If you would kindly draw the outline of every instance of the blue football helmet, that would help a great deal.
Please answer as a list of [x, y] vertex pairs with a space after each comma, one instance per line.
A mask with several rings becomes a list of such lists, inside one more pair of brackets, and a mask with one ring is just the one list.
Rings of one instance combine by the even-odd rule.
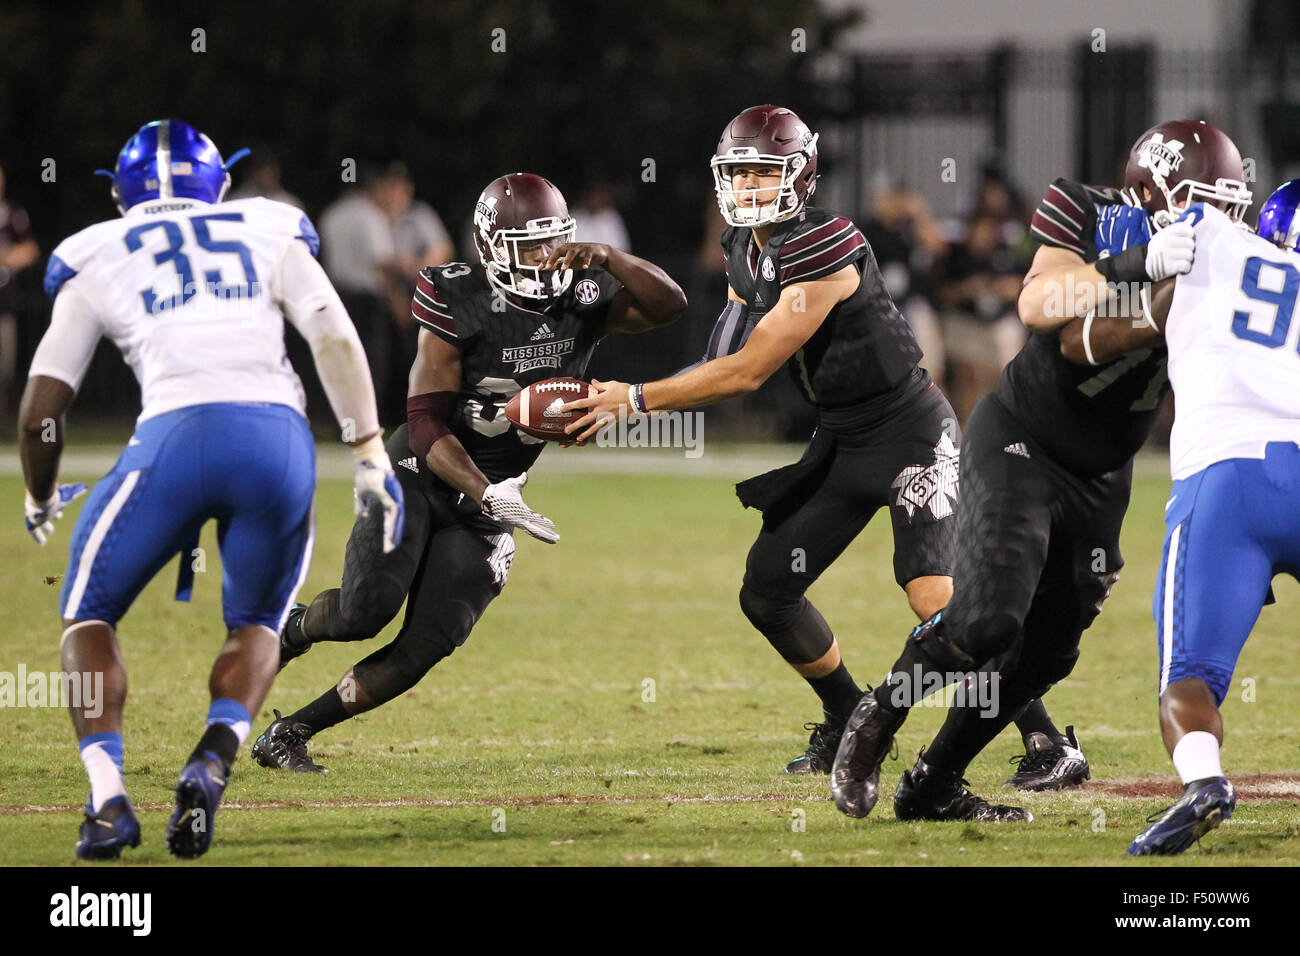
[[145, 125], [129, 139], [119, 154], [114, 172], [96, 171], [113, 179], [112, 195], [121, 214], [141, 202], [162, 198], [184, 197], [215, 204], [221, 201], [230, 185], [229, 168], [250, 151], [241, 150], [224, 162], [215, 144], [206, 135], [184, 122], [176, 120], [158, 120]]
[[1300, 251], [1300, 179], [1286, 182], [1275, 190], [1264, 203], [1259, 214], [1256, 230], [1257, 234], [1287, 250]]

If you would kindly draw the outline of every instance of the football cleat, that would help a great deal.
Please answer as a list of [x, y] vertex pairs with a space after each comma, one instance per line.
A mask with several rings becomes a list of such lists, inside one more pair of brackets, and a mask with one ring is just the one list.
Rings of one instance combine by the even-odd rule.
[[1027, 791], [1059, 790], [1079, 786], [1090, 777], [1090, 768], [1075, 735], [1073, 726], [1068, 726], [1065, 739], [1055, 741], [1046, 734], [1032, 731], [1025, 740], [1026, 754], [1011, 758], [1010, 762], [1018, 765], [1016, 771], [1003, 785]]
[[306, 724], [292, 722], [283, 717], [278, 710], [273, 710], [276, 719], [256, 740], [250, 753], [259, 765], [271, 769], [282, 769], [296, 772], [329, 773], [327, 768], [314, 762], [307, 752], [306, 743], [314, 733]]
[[958, 820], [995, 823], [1032, 821], [1032, 814], [1024, 808], [992, 804], [969, 791], [967, 783], [959, 775], [928, 766], [921, 757], [911, 771], [904, 772], [894, 799], [895, 817], [903, 821], [921, 820], [938, 821]]
[[176, 790], [176, 807], [166, 827], [166, 838], [170, 852], [175, 856], [192, 859], [203, 855], [211, 845], [214, 817], [228, 781], [228, 773], [221, 760], [210, 751], [205, 751], [204, 756], [190, 761], [181, 772]]
[[843, 730], [843, 724], [834, 722], [828, 717], [826, 723], [809, 722], [804, 724], [804, 729], [812, 731], [809, 741], [809, 745], [805, 752], [788, 763], [785, 768], [786, 774], [830, 774]]
[[877, 803], [880, 765], [892, 747], [895, 732], [905, 720], [907, 713], [893, 714], [882, 710], [873, 690], [868, 689], [855, 708], [843, 731], [831, 772], [831, 787], [833, 800], [840, 811], [852, 817], [865, 818]]
[[311, 648], [312, 643], [302, 631], [302, 620], [308, 608], [306, 604], [294, 603], [287, 616], [285, 624], [280, 633], [280, 656], [279, 671], [283, 669], [291, 660], [303, 655]]
[[1232, 815], [1236, 801], [1234, 788], [1225, 776], [1199, 779], [1188, 783], [1181, 797], [1172, 806], [1148, 818], [1152, 825], [1136, 838], [1127, 850], [1129, 855], [1174, 855], [1182, 853], [1203, 836]]
[[88, 804], [85, 811], [85, 818], [80, 828], [80, 839], [76, 846], [76, 855], [79, 859], [88, 860], [117, 859], [124, 847], [138, 847], [141, 841], [140, 828], [135, 812], [127, 797], [123, 795], [107, 800], [96, 814]]

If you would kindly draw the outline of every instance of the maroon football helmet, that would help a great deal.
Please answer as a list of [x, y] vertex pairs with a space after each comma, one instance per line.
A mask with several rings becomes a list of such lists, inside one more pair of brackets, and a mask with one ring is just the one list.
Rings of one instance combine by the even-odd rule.
[[[1219, 129], [1202, 120], [1180, 120], [1160, 124], [1142, 134], [1131, 148], [1125, 172], [1125, 199], [1132, 204], [1144, 206], [1151, 215], [1155, 228], [1160, 229], [1176, 220], [1189, 205], [1203, 200], [1217, 206], [1239, 223], [1252, 200], [1251, 191], [1246, 187], [1241, 156], [1233, 141]], [[1143, 202], [1141, 187], [1146, 187], [1147, 199]]]
[[[789, 219], [800, 211], [815, 192], [817, 161], [817, 137], [791, 110], [771, 105], [748, 108], [734, 118], [723, 131], [711, 163], [719, 206], [724, 219], [732, 226], [761, 226]], [[782, 178], [776, 200], [761, 206], [739, 204], [740, 194], [761, 190], [734, 190], [730, 169], [740, 166], [768, 165], [782, 169]]]
[[545, 178], [530, 173], [514, 173], [496, 179], [483, 190], [476, 204], [474, 216], [475, 244], [489, 281], [501, 291], [534, 300], [549, 300], [563, 293], [572, 281], [572, 270], [544, 270], [539, 267], [551, 250], [574, 240], [576, 224], [560, 191]]

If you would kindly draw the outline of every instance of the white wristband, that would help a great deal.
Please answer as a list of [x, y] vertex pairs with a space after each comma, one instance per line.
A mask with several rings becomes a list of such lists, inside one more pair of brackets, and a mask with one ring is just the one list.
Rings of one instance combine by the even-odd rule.
[[1085, 318], [1082, 333], [1082, 342], [1086, 359], [1090, 365], [1095, 366], [1099, 364], [1095, 359], [1090, 344], [1090, 333], [1092, 324], [1095, 317], [1095, 309], [1089, 312]]
[[351, 446], [352, 453], [357, 461], [378, 457], [386, 453], [381, 431], [364, 442]]

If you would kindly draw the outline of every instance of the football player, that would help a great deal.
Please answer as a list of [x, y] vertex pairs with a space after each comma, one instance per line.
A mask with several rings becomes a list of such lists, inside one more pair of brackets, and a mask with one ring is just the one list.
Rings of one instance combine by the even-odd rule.
[[1239, 220], [1249, 200], [1239, 151], [1225, 134], [1205, 122], [1177, 121], [1158, 125], [1140, 136], [1129, 153], [1125, 193], [1056, 180], [1033, 215], [1032, 231], [1040, 243], [1019, 299], [1020, 316], [1034, 334], [1005, 371], [997, 389], [976, 406], [967, 427], [954, 595], [946, 608], [914, 629], [887, 682], [859, 702], [838, 751], [832, 775], [832, 794], [840, 811], [865, 818], [877, 801], [880, 764], [915, 700], [909, 683], [915, 670], [927, 674], [926, 686], [981, 667], [996, 658], [999, 704], [993, 715], [955, 705], [937, 736], [899, 785], [893, 806], [899, 819], [1016, 821], [1032, 818], [1023, 808], [991, 805], [965, 788], [962, 776], [970, 761], [1000, 732], [1023, 701], [1040, 696], [1073, 670], [1082, 632], [1092, 623], [1122, 567], [1118, 536], [1129, 498], [1133, 457], [1145, 440], [1167, 383], [1165, 350], [1159, 343], [1103, 361], [1094, 354], [1070, 357], [1073, 335], [1062, 335], [1063, 326], [1087, 327], [1100, 303], [1111, 303], [1113, 294], [1188, 271], [1195, 245], [1190, 224], [1174, 221], [1189, 204], [1202, 199], [1222, 201]]
[[57, 483], [65, 417], [102, 336], [116, 344], [140, 383], [143, 405], [134, 435], [113, 469], [95, 486], [75, 527], [61, 599], [63, 671], [73, 675], [102, 674], [105, 699], [97, 717], [70, 696], [69, 708], [91, 789], [75, 854], [84, 859], [112, 858], [140, 842], [140, 828], [124, 785], [122, 718], [127, 679], [116, 636], [117, 625], [146, 584], [179, 552], [178, 600], [188, 600], [200, 527], [216, 518], [223, 565], [222, 597], [227, 637], [210, 674], [211, 701], [205, 729], [181, 771], [166, 840], [173, 855], [196, 858], [211, 845], [214, 817], [236, 756], [276, 674], [280, 630], [308, 568], [313, 528], [314, 444], [304, 414], [303, 387], [286, 359], [283, 322], [286, 317], [307, 339], [335, 414], [355, 441], [357, 501], [384, 525], [380, 548], [390, 549], [401, 534], [403, 496], [381, 441], [373, 388], [361, 343], [343, 306], [315, 258], [319, 244], [311, 222], [295, 207], [258, 197], [220, 204], [230, 182], [229, 167], [209, 138], [181, 121], [163, 120], [147, 124], [128, 141], [118, 157], [111, 190], [123, 218], [92, 225], [60, 243], [49, 261], [44, 287], [54, 301], [51, 323], [34, 356], [20, 414], [20, 451], [27, 491], [26, 526], [43, 546], [63, 508], [86, 487]]
[[1271, 577], [1300, 570], [1300, 514], [1295, 503], [1300, 465], [1300, 406], [1296, 401], [1300, 378], [1292, 320], [1300, 285], [1300, 180], [1276, 189], [1261, 209], [1255, 235], [1241, 228], [1233, 208], [1227, 215], [1210, 200], [1191, 206], [1183, 216], [1194, 230], [1195, 252], [1192, 270], [1155, 288], [1144, 324], [1099, 317], [1089, 331], [1090, 348], [1099, 360], [1164, 339], [1177, 409], [1170, 445], [1171, 491], [1165, 514], [1166, 532], [1153, 603], [1158, 645], [1160, 721], [1163, 739], [1185, 791], [1128, 848], [1131, 855], [1177, 855], [1233, 813], [1236, 795], [1221, 766], [1223, 722], [1219, 711], [1241, 651], [1264, 604], [1271, 602]]
[[[763, 527], [748, 556], [739, 602], [745, 615], [820, 698], [825, 719], [807, 726], [812, 732], [807, 750], [786, 765], [787, 774], [828, 773], [845, 723], [862, 692], [845, 666], [834, 633], [804, 594], [883, 506], [889, 509], [895, 541], [894, 573], [914, 612], [924, 620], [944, 605], [950, 597], [959, 435], [955, 416], [943, 393], [917, 364], [922, 355], [911, 330], [888, 296], [869, 245], [851, 220], [809, 205], [817, 180], [817, 137], [791, 110], [766, 104], [743, 111], [725, 127], [711, 163], [719, 206], [728, 226], [722, 236], [729, 287], [727, 305], [711, 335], [706, 360], [668, 379], [642, 384], [595, 382], [602, 394], [566, 405], [589, 412], [567, 429], [585, 442], [601, 427], [597, 417], [628, 405], [637, 412], [692, 408], [753, 391], [785, 363], [805, 399], [817, 409], [819, 425], [801, 461], [738, 485], [740, 501], [763, 512]], [[1026, 716], [1026, 728], [1047, 717], [1042, 710]]]
[[553, 523], [525, 505], [520, 493], [545, 442], [518, 430], [505, 418], [504, 405], [526, 385], [558, 376], [583, 377], [595, 346], [606, 332], [641, 332], [675, 321], [687, 306], [682, 290], [660, 269], [647, 261], [600, 243], [574, 243], [576, 225], [559, 190], [541, 176], [518, 172], [492, 181], [480, 195], [473, 216], [479, 263], [454, 263], [420, 271], [412, 304], [413, 319], [419, 324], [418, 355], [410, 374], [407, 422], [387, 442], [406, 496], [405, 533], [396, 551], [384, 553], [377, 511], [357, 519], [348, 542], [342, 583], [291, 611], [282, 636], [283, 662], [304, 653], [317, 641], [361, 641], [377, 635], [407, 601], [403, 625], [394, 640], [349, 668], [334, 686], [296, 712], [277, 718], [256, 741], [252, 753], [262, 766], [305, 772], [324, 771], [307, 752], [306, 742], [317, 733], [401, 695], [466, 640], [476, 622], [505, 585], [515, 549], [512, 533], [516, 527], [549, 544], [560, 540]]

